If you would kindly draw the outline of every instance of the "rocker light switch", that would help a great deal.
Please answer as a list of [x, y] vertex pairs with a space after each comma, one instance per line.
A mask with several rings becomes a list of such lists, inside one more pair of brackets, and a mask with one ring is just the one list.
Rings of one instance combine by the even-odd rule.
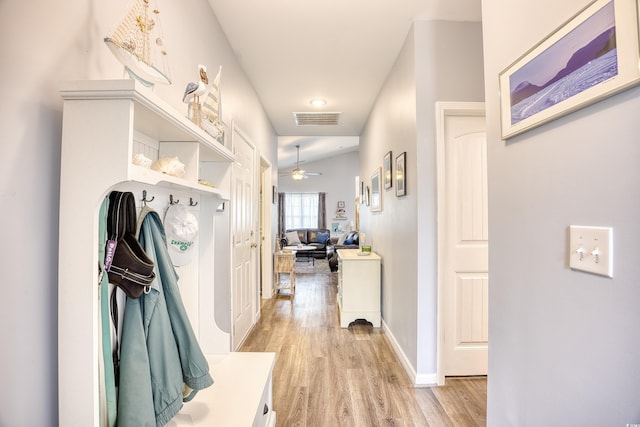
[[575, 270], [579, 270], [609, 277], [613, 277], [613, 231], [611, 227], [570, 226], [570, 236], [569, 253], [570, 267]]

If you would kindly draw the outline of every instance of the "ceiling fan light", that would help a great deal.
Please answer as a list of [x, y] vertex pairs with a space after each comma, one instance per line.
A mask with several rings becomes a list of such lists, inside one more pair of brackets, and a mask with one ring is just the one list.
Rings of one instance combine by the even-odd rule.
[[292, 173], [292, 178], [295, 180], [302, 180], [304, 177], [304, 171], [299, 169], [295, 169]]

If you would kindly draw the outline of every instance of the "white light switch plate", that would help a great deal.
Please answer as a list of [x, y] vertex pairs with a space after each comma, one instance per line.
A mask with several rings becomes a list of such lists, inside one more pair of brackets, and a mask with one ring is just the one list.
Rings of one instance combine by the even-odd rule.
[[609, 227], [575, 226], [570, 226], [570, 242], [569, 249], [570, 267], [575, 270], [579, 270], [610, 277], [613, 277], [613, 229]]

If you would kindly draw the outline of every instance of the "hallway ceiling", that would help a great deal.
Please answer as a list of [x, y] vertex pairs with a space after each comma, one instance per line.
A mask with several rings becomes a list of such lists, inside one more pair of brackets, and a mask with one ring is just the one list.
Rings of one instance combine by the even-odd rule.
[[[302, 0], [208, 0], [236, 56], [256, 91], [277, 135], [290, 137], [281, 139], [278, 151], [278, 168], [287, 168], [295, 163], [296, 144], [301, 142], [301, 158], [307, 153], [306, 161], [312, 161], [335, 154], [335, 150], [345, 151], [356, 150], [358, 146], [345, 148], [345, 137], [359, 136], [375, 99], [399, 52], [414, 20], [481, 21], [481, 0], [326, 0], [322, 1]], [[337, 125], [312, 126], [296, 126], [293, 113], [301, 112], [341, 113]], [[314, 107], [309, 103], [314, 97], [326, 100], [326, 106]]]

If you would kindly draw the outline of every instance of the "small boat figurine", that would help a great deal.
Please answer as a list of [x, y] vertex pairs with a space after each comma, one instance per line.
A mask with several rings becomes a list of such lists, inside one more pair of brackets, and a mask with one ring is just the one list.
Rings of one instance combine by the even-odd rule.
[[209, 87], [209, 91], [203, 103], [202, 110], [202, 128], [208, 133], [220, 142], [224, 142], [224, 134], [225, 128], [222, 122], [220, 80], [221, 78], [222, 66], [220, 66], [217, 73]]
[[167, 53], [164, 47], [164, 41], [160, 21], [160, 11], [150, 5], [151, 0], [134, 0], [133, 4], [124, 17], [117, 25], [114, 31], [108, 36], [104, 38], [106, 44], [114, 55], [125, 67], [130, 76], [138, 80], [146, 86], [152, 86], [157, 83], [166, 84], [171, 84], [168, 67], [166, 59]]
[[203, 105], [204, 115], [211, 123], [215, 123], [219, 121], [221, 115], [220, 112], [220, 81], [222, 66], [220, 66], [217, 74], [213, 80], [212, 84], [209, 88], [209, 91]]

